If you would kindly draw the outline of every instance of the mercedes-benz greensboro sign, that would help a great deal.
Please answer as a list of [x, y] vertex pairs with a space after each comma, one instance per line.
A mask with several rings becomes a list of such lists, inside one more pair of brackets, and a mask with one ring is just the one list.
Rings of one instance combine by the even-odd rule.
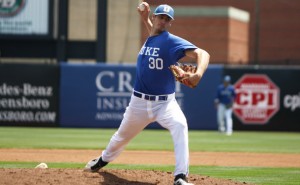
[[234, 114], [240, 119], [242, 123], [247, 124], [264, 124], [268, 122], [272, 116], [274, 116], [279, 109], [280, 105], [280, 89], [270, 80], [268, 76], [261, 74], [246, 74], [240, 78], [234, 85], [236, 90], [237, 95], [236, 100], [234, 106]]

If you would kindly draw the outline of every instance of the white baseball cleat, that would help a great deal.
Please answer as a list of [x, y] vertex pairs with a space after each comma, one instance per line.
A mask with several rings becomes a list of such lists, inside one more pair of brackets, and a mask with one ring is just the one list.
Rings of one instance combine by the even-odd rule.
[[99, 157], [94, 159], [93, 159], [88, 162], [84, 168], [83, 171], [88, 172], [96, 172], [100, 170], [102, 168], [108, 164], [108, 163], [103, 161], [101, 157]]
[[187, 178], [185, 174], [178, 174], [177, 176], [176, 174], [174, 181], [174, 185], [195, 185], [191, 183], [190, 182], [189, 184]]
[[89, 172], [93, 172], [95, 171], [90, 168], [92, 167], [98, 162], [99, 158], [95, 158], [95, 159], [90, 160], [86, 165], [84, 168], [84, 171]]
[[181, 179], [176, 180], [174, 183], [174, 185], [194, 185], [194, 184], [186, 182], [186, 181], [180, 178]]

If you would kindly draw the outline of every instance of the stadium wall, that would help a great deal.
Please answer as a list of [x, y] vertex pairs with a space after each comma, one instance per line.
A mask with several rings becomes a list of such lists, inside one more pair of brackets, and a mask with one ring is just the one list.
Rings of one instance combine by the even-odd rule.
[[[57, 65], [15, 64], [0, 64], [0, 126], [7, 126], [70, 127], [83, 128], [118, 128], [126, 107], [130, 99], [135, 77], [135, 65], [79, 64], [62, 63]], [[191, 89], [176, 83], [176, 97], [186, 116], [189, 124], [189, 128], [193, 130], [216, 130], [217, 126], [214, 102], [217, 87], [221, 82], [223, 76], [227, 74], [232, 76], [232, 82], [237, 88], [238, 98], [234, 106], [234, 130], [283, 131], [300, 131], [300, 87], [298, 83], [300, 76], [300, 67], [290, 67], [234, 66], [210, 65], [204, 77], [197, 88]], [[162, 128], [154, 122], [148, 128]]]

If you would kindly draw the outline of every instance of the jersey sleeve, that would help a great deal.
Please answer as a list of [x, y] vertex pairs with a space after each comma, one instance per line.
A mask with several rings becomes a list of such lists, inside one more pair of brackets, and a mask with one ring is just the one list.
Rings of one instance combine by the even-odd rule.
[[190, 42], [184, 39], [174, 35], [170, 34], [169, 42], [170, 50], [170, 58], [171, 56], [172, 60], [177, 61], [180, 59], [185, 56], [185, 50], [191, 49], [195, 49], [199, 48]]

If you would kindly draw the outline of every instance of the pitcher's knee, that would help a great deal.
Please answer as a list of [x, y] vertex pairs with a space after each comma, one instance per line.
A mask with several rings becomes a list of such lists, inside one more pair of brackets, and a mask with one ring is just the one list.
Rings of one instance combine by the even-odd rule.
[[174, 132], [187, 132], [188, 128], [187, 123], [185, 122], [180, 122], [182, 123], [178, 122], [175, 124], [174, 125], [172, 129]]

